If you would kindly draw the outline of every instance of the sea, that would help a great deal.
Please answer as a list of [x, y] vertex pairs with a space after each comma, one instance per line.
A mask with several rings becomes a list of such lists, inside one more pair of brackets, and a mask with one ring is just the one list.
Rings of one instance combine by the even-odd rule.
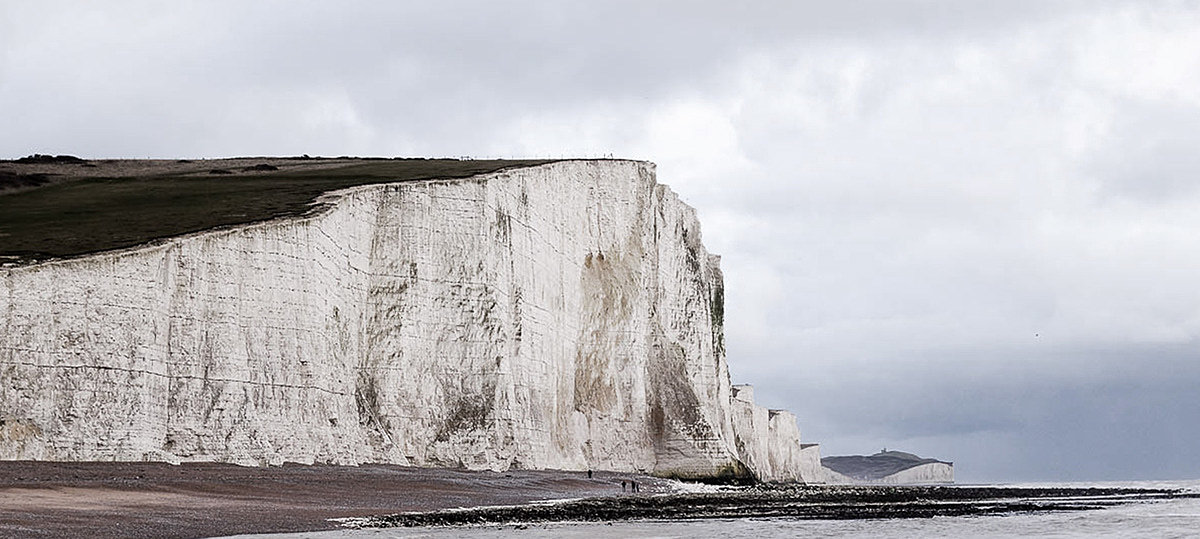
[[[283, 534], [245, 535], [237, 538], [375, 539], [442, 538], [597, 538], [628, 539], [716, 537], [750, 539], [805, 537], [838, 538], [891, 538], [898, 539], [942, 537], [999, 538], [1022, 537], [1067, 538], [1200, 538], [1200, 498], [1184, 498], [1158, 501], [1140, 501], [1098, 510], [1007, 514], [998, 516], [941, 517], [904, 519], [838, 520], [805, 520], [781, 518], [711, 519], [680, 521], [629, 521], [605, 523], [540, 523], [449, 527], [365, 529]], [[1200, 494], [1200, 480], [1184, 481], [1007, 484], [1002, 486], [1034, 487], [1110, 487], [1182, 489]]]

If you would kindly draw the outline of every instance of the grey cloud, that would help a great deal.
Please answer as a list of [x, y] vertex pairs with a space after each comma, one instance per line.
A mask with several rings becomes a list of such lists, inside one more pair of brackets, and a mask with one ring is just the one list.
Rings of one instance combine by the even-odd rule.
[[1146, 102], [1123, 102], [1104, 143], [1091, 153], [1087, 170], [1100, 180], [1106, 198], [1129, 199], [1158, 204], [1193, 198], [1200, 187], [1200, 154], [1195, 150], [1196, 141], [1200, 139], [1200, 111], [1186, 104], [1157, 101]]
[[[850, 446], [836, 441], [823, 447], [824, 452], [871, 452], [882, 446], [923, 448], [946, 453], [941, 458], [957, 458], [967, 467], [959, 473], [961, 481], [1111, 479], [1193, 477], [1196, 471], [1188, 450], [1200, 440], [1200, 426], [1180, 419], [1200, 413], [1200, 396], [1193, 390], [1200, 381], [1200, 362], [1193, 342], [1185, 346], [1166, 347], [1146, 346], [1121, 350], [1073, 351], [1065, 365], [1061, 356], [1038, 357], [1036, 350], [1015, 350], [1008, 354], [991, 354], [986, 362], [979, 362], [979, 351], [964, 351], [962, 359], [911, 360], [892, 363], [860, 362], [838, 365], [825, 364], [826, 374], [797, 371], [759, 379], [755, 394], [777, 399], [807, 414], [806, 433], [817, 438], [860, 441]], [[978, 439], [994, 440], [994, 447], [969, 447]], [[849, 392], [854, 398], [838, 397]]]
[[[916, 2], [759, 2], [743, 5], [714, 2], [630, 2], [527, 4], [456, 2], [435, 5], [304, 2], [159, 4], [140, 2], [97, 5], [61, 1], [11, 8], [6, 29], [24, 40], [16, 62], [7, 62], [1, 94], [7, 102], [24, 103], [29, 111], [17, 125], [29, 126], [0, 140], [0, 150], [13, 155], [32, 150], [27, 145], [66, 146], [78, 125], [103, 125], [126, 134], [100, 148], [110, 155], [213, 154], [234, 146], [220, 141], [238, 136], [227, 128], [231, 116], [254, 114], [254, 123], [278, 126], [304, 137], [288, 146], [345, 146], [334, 134], [303, 130], [293, 118], [306, 109], [339, 98], [376, 134], [366, 149], [376, 151], [399, 139], [418, 149], [470, 153], [485, 145], [486, 133], [531, 111], [552, 111], [567, 117], [598, 101], [647, 108], [646, 100], [663, 100], [682, 89], [721, 83], [714, 70], [753, 50], [783, 43], [831, 38], [851, 39], [899, 32], [910, 36], [961, 33], [1053, 15], [1073, 5], [1030, 2], [1022, 9], [999, 9], [984, 1], [950, 5]], [[195, 141], [162, 139], [178, 126], [199, 132]], [[260, 141], [244, 151], [266, 151], [277, 146]], [[302, 88], [305, 98], [288, 101], [287, 94]], [[79, 141], [95, 141], [95, 133], [82, 133]]]

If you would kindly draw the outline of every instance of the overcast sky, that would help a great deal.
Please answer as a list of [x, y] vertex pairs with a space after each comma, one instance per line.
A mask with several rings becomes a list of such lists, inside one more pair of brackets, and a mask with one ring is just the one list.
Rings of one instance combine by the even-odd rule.
[[118, 158], [259, 155], [498, 156], [598, 156], [608, 154], [657, 162], [660, 179], [699, 210], [708, 249], [723, 255], [728, 291], [728, 346], [734, 381], [755, 383], [760, 404], [796, 411], [806, 440], [821, 442], [823, 455], [868, 454], [885, 446], [954, 461], [960, 481], [1200, 478], [1200, 4], [1194, 1], [906, 0], [847, 1], [259, 2], [72, 2], [0, 0], [0, 159], [42, 152]]

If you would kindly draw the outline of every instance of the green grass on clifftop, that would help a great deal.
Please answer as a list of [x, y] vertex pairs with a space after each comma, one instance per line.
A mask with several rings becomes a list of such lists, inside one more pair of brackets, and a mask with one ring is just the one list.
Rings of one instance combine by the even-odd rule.
[[215, 228], [304, 214], [317, 197], [328, 191], [365, 184], [445, 178], [460, 178], [497, 171], [503, 168], [531, 166], [550, 162], [538, 160], [376, 159], [243, 158], [215, 160], [55, 161], [48, 159], [31, 163], [29, 158], [18, 161], [0, 161], [0, 263], [11, 265], [130, 247], [154, 240]]

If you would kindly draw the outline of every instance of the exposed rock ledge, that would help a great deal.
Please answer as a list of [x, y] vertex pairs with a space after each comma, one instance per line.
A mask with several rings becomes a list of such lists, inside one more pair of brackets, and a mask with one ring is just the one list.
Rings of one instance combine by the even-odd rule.
[[655, 179], [653, 164], [627, 161], [567, 161], [468, 178], [369, 185], [330, 193], [320, 199], [321, 210], [305, 216], [200, 233], [132, 249], [0, 270], [0, 459], [218, 461], [259, 465], [287, 462], [351, 464], [373, 462], [502, 470], [508, 468], [639, 471], [684, 478], [746, 477], [817, 482], [823, 478], [815, 445], [801, 446], [794, 415], [755, 406], [746, 388], [734, 393], [729, 381], [722, 332], [723, 288], [718, 258], [704, 251], [695, 212]]

